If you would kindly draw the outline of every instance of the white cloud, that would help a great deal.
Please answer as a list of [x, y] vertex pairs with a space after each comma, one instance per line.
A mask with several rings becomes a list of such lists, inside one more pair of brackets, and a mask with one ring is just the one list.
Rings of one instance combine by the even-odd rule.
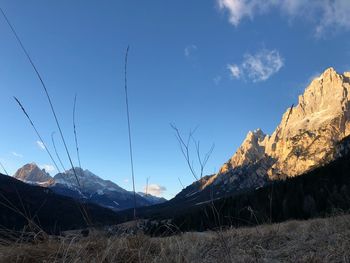
[[232, 77], [238, 79], [241, 77], [241, 71], [239, 67], [240, 66], [238, 66], [234, 64], [230, 64], [226, 67], [228, 68], [230, 72]]
[[19, 158], [23, 158], [23, 155], [19, 153], [13, 152], [11, 152], [12, 155]]
[[322, 15], [321, 20], [318, 25], [315, 32], [319, 35], [323, 34], [328, 28], [336, 27], [337, 28], [350, 29], [350, 21], [349, 17], [350, 9], [350, 0], [330, 0], [326, 1], [320, 1], [323, 2], [319, 5]]
[[36, 141], [37, 146], [41, 149], [44, 150], [45, 150], [45, 147], [43, 142], [41, 141]]
[[[163, 193], [167, 190], [166, 187], [155, 184], [151, 184], [149, 185], [148, 186], [148, 194], [149, 194], [160, 197]], [[146, 185], [144, 188], [144, 192], [146, 192]]]
[[267, 0], [263, 1], [259, 0], [217, 0], [220, 9], [228, 11], [229, 15], [229, 20], [233, 25], [237, 26], [244, 17], [248, 17], [252, 19], [255, 13], [259, 13], [267, 11], [270, 7], [273, 2], [276, 2], [272, 0]]
[[255, 82], [264, 81], [268, 79], [275, 74], [283, 67], [284, 63], [283, 59], [277, 50], [271, 50], [263, 49], [258, 52], [254, 54], [249, 54], [244, 55], [243, 62], [239, 65], [233, 64], [229, 64], [228, 68], [232, 77], [236, 79], [243, 78], [241, 77], [247, 78]]
[[123, 183], [128, 184], [129, 183], [129, 179], [125, 179], [124, 178]]
[[253, 19], [255, 15], [264, 14], [272, 10], [277, 10], [285, 17], [293, 19], [296, 18], [306, 20], [315, 27], [315, 33], [319, 35], [323, 34], [328, 29], [335, 28], [350, 29], [350, 21], [349, 17], [350, 9], [350, 0], [344, 0], [278, 0], [216, 0], [220, 9], [229, 13], [229, 22], [235, 26], [238, 26], [241, 21], [246, 18]]
[[46, 172], [51, 173], [57, 170], [55, 168], [53, 165], [47, 164], [41, 164], [43, 165], [39, 165], [40, 169], [45, 169]]
[[249, 78], [255, 82], [260, 81], [264, 81], [271, 77], [271, 76], [279, 71], [283, 66], [283, 60], [280, 55], [278, 51], [274, 50], [269, 51], [264, 49], [254, 55], [248, 54], [245, 55], [244, 61], [242, 65]]
[[198, 49], [196, 45], [193, 44], [188, 46], [184, 49], [184, 53], [186, 57], [189, 57]]

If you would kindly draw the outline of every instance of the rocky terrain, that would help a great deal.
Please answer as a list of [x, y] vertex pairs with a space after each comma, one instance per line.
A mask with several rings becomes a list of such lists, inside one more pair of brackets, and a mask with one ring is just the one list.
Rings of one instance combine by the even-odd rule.
[[46, 169], [40, 169], [35, 163], [31, 163], [25, 165], [14, 174], [13, 177], [19, 180], [34, 184], [39, 184], [44, 186], [48, 186], [53, 184], [54, 183], [53, 178], [44, 170]]
[[272, 135], [267, 135], [260, 129], [248, 133], [242, 144], [236, 152], [220, 169], [218, 173], [205, 180], [200, 186], [201, 190], [213, 185], [222, 185], [222, 191], [236, 191], [242, 189], [261, 187], [271, 180], [296, 176], [311, 170], [338, 157], [337, 143], [350, 134], [350, 113], [349, 108], [350, 72], [339, 74], [333, 68], [329, 68], [322, 74], [313, 80], [303, 94], [299, 96], [298, 104], [287, 109], [283, 116], [281, 121]]

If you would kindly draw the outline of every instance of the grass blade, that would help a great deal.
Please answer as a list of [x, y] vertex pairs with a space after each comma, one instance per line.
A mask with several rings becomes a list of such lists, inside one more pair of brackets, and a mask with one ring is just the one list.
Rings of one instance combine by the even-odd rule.
[[125, 88], [126, 109], [127, 115], [128, 133], [129, 137], [129, 143], [130, 161], [131, 165], [132, 181], [133, 185], [134, 203], [134, 219], [136, 219], [136, 200], [135, 181], [134, 171], [133, 156], [132, 146], [131, 129], [130, 121], [129, 104], [128, 98], [127, 73], [127, 68], [128, 58], [129, 48], [131, 47], [128, 46], [126, 51], [125, 58], [125, 65], [124, 63], [125, 69], [125, 73], [124, 77], [125, 83], [124, 90]]
[[9, 175], [3, 164], [0, 162], [0, 165], [3, 170], [8, 177]]
[[24, 46], [15, 29], [12, 25], [2, 8], [0, 8], [0, 10], [2, 14], [10, 28], [20, 46], [27, 58], [35, 72], [44, 90], [45, 94], [47, 98], [53, 115], [57, 126], [68, 157], [70, 163], [75, 177], [77, 181], [78, 186], [81, 191], [81, 186], [74, 166], [67, 146], [62, 130], [60, 125], [49, 94], [44, 81], [42, 77], [30, 56], [28, 52]]
[[50, 158], [54, 164], [58, 172], [60, 173], [60, 170], [55, 161], [49, 150], [41, 136], [27, 112], [19, 100], [15, 97], [14, 98], [16, 102], [17, 102], [19, 106], [22, 110], [25, 116], [26, 116], [34, 130], [37, 135], [39, 139], [43, 144], [44, 147]]
[[57, 149], [55, 143], [54, 136], [55, 132], [52, 132], [51, 134], [51, 138], [52, 142], [55, 152], [56, 156], [58, 159], [64, 172], [66, 171], [66, 170], [57, 151]]
[[78, 142], [76, 128], [75, 114], [76, 112], [76, 104], [77, 96], [76, 94], [74, 98], [73, 113], [73, 125], [74, 131], [75, 143], [77, 155], [79, 166], [79, 167], [81, 171], [82, 174], [82, 168], [80, 158], [80, 156]]

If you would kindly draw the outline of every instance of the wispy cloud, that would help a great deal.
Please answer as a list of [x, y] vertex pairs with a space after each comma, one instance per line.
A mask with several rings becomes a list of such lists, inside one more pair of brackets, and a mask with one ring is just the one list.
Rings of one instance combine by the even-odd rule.
[[51, 173], [56, 171], [55, 167], [53, 165], [49, 164], [42, 164], [38, 166], [42, 169], [45, 169], [46, 172]]
[[227, 12], [229, 17], [229, 22], [235, 26], [238, 26], [243, 19], [247, 18], [252, 20], [256, 15], [266, 14], [272, 10], [276, 10], [289, 19], [295, 19], [295, 18], [307, 20], [307, 22], [313, 25], [316, 35], [320, 35], [329, 29], [334, 28], [344, 29], [346, 30], [350, 29], [350, 20], [348, 15], [350, 12], [350, 0], [312, 0], [308, 1], [302, 0], [267, 0], [263, 1], [259, 0], [216, 0], [220, 9]]
[[[148, 194], [149, 194], [160, 197], [163, 193], [167, 190], [166, 187], [158, 185], [159, 184], [150, 184], [148, 187]], [[144, 188], [144, 192], [146, 192], [146, 185]]]
[[252, 19], [256, 13], [260, 13], [269, 9], [271, 5], [271, 4], [276, 1], [270, 0], [263, 1], [259, 0], [217, 0], [220, 9], [223, 10], [227, 11], [229, 14], [229, 22], [234, 25], [238, 26], [242, 19], [246, 17]]
[[196, 45], [192, 44], [190, 45], [186, 47], [185, 47], [184, 51], [184, 55], [187, 57], [189, 57], [198, 49]]
[[129, 183], [129, 179], [125, 179], [124, 178], [123, 183], [128, 184]]
[[284, 65], [284, 61], [277, 50], [271, 50], [263, 49], [258, 52], [254, 54], [250, 54], [248, 53], [244, 55], [243, 61], [239, 64], [228, 64], [227, 67], [230, 72], [231, 78], [237, 79], [246, 78], [254, 82], [264, 81], [268, 79], [273, 75], [277, 73]]
[[241, 76], [241, 71], [239, 66], [234, 64], [229, 64], [227, 67], [230, 72], [232, 77], [236, 79], [239, 79]]
[[14, 152], [11, 152], [12, 155], [19, 158], [23, 158], [23, 155], [19, 153], [12, 151]]
[[36, 141], [37, 146], [42, 150], [45, 150], [45, 147], [43, 142], [41, 141]]

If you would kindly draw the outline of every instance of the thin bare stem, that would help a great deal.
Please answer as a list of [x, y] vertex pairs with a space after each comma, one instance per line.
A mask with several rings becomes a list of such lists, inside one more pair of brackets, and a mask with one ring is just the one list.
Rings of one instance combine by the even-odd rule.
[[51, 138], [52, 142], [55, 152], [56, 156], [60, 163], [63, 170], [64, 171], [66, 171], [65, 166], [64, 168], [63, 162], [62, 162], [57, 150], [55, 143], [54, 136], [55, 132], [52, 132], [51, 134]]
[[76, 149], [77, 155], [79, 166], [81, 172], [82, 174], [82, 168], [80, 158], [79, 148], [78, 143], [76, 127], [75, 115], [76, 111], [76, 104], [77, 96], [76, 93], [74, 98], [73, 115], [73, 123], [74, 133]]
[[179, 182], [182, 187], [182, 189], [186, 189], [185, 188], [180, 178], [178, 176], [178, 180]]
[[1, 7], [0, 10], [10, 28], [14, 35], [20, 46], [27, 58], [35, 72], [43, 88], [49, 103], [53, 115], [57, 126], [68, 157], [78, 185], [81, 191], [81, 186], [72, 161], [64, 136], [60, 125], [50, 97], [47, 89], [42, 77], [30, 56], [28, 52], [24, 46], [21, 40], [6, 15], [3, 9]]
[[60, 170], [55, 161], [49, 150], [41, 136], [27, 112], [19, 100], [15, 97], [14, 98], [16, 102], [17, 102], [19, 106], [22, 110], [25, 116], [26, 116], [34, 130], [37, 135], [39, 139], [43, 145], [50, 158], [54, 164], [58, 172], [60, 173]]
[[195, 170], [193, 165], [193, 161], [191, 160], [190, 151], [190, 141], [194, 132], [192, 131], [190, 131], [190, 133], [186, 142], [185, 142], [178, 129], [174, 124], [170, 124], [171, 128], [175, 131], [175, 135], [178, 141], [180, 150], [185, 159], [187, 164], [189, 168], [191, 173], [196, 180], [197, 181], [198, 179], [197, 174]]
[[131, 169], [133, 186], [134, 202], [134, 219], [136, 219], [136, 199], [135, 180], [134, 172], [133, 155], [132, 147], [131, 128], [130, 122], [129, 103], [128, 99], [127, 72], [127, 68], [128, 58], [129, 48], [131, 47], [128, 46], [126, 50], [125, 59], [125, 65], [124, 63], [125, 69], [125, 73], [124, 77], [125, 83], [124, 89], [125, 87], [125, 98], [126, 102], [127, 120], [128, 127], [129, 143], [129, 147], [130, 157]]
[[195, 146], [196, 150], [197, 157], [200, 168], [200, 179], [202, 179], [203, 175], [204, 169], [215, 147], [215, 144], [213, 144], [207, 153], [202, 158], [200, 151], [200, 141], [196, 141], [192, 134], [192, 139]]
[[5, 174], [9, 176], [9, 175], [3, 164], [0, 162], [0, 165], [3, 170], [5, 173]]

